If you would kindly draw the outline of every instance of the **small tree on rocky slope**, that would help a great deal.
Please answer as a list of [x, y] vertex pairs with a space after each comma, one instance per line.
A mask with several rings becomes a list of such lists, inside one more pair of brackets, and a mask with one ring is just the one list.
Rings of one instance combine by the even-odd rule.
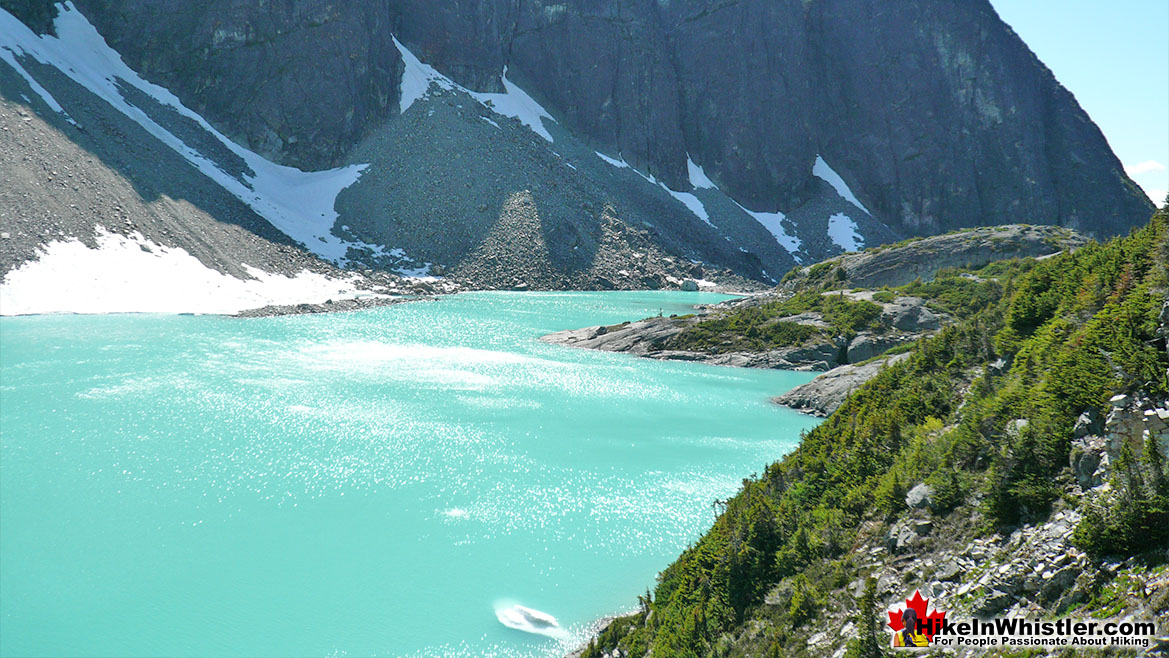
[[885, 652], [879, 639], [880, 621], [877, 614], [876, 591], [876, 580], [870, 576], [866, 581], [864, 592], [858, 602], [858, 609], [854, 619], [857, 629], [857, 637], [850, 641], [844, 658], [883, 658]]

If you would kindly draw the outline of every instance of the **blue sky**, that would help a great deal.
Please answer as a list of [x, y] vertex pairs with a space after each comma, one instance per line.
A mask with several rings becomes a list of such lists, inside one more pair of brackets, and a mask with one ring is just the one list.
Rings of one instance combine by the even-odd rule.
[[990, 0], [999, 14], [1068, 88], [1100, 128], [1131, 177], [1160, 205], [1169, 189], [1169, 43], [1165, 40], [1169, 31], [1169, 1], [1156, 0]]

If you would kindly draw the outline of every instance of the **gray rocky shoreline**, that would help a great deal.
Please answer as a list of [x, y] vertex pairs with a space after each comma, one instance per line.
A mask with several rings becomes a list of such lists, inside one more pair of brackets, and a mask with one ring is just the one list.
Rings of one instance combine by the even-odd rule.
[[289, 305], [271, 305], [242, 311], [227, 317], [246, 318], [254, 318], [350, 312], [421, 301], [433, 301], [436, 296], [378, 296], [336, 300], [328, 300], [322, 303], [304, 303]]
[[[814, 380], [773, 399], [778, 404], [818, 416], [827, 416], [837, 409], [852, 391], [873, 377], [885, 366], [903, 359], [906, 355], [879, 356], [937, 331], [950, 318], [927, 309], [924, 300], [914, 297], [896, 297], [893, 301], [881, 303], [883, 318], [890, 329], [886, 331], [862, 331], [852, 338], [823, 336], [799, 345], [764, 351], [702, 352], [669, 348], [670, 341], [703, 319], [741, 305], [753, 306], [776, 298], [770, 294], [762, 294], [713, 305], [697, 307], [695, 315], [651, 318], [610, 326], [596, 326], [557, 332], [542, 337], [541, 341], [572, 347], [627, 353], [652, 359], [689, 361], [721, 366], [822, 372]], [[781, 320], [822, 328], [827, 326], [818, 313], [801, 313]], [[872, 301], [871, 293], [847, 293], [854, 298]]]

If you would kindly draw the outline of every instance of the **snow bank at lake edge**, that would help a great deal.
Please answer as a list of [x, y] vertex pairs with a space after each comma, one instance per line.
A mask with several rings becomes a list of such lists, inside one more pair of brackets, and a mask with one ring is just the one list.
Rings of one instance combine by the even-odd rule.
[[161, 246], [136, 233], [129, 236], [112, 233], [99, 226], [96, 250], [75, 239], [57, 240], [42, 246], [40, 257], [8, 273], [0, 284], [0, 316], [58, 313], [94, 314], [113, 313], [172, 313], [231, 314], [266, 306], [311, 303], [382, 295], [357, 288], [358, 277], [333, 278], [305, 270], [291, 276], [269, 273], [247, 265], [242, 266], [254, 279], [241, 279], [210, 269], [184, 249]]

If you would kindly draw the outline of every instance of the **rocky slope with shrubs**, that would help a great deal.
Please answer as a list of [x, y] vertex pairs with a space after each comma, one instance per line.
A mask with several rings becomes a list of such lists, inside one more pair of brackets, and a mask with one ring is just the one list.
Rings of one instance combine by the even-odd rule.
[[844, 364], [861, 363], [939, 329], [949, 318], [945, 313], [932, 311], [923, 298], [897, 295], [887, 291], [806, 291], [796, 296], [761, 294], [745, 301], [705, 307], [700, 315], [653, 318], [617, 325], [592, 327], [555, 333], [544, 337], [543, 341], [583, 348], [630, 353], [649, 358], [700, 361], [716, 365], [826, 371]]
[[[1169, 652], [1169, 522], [1169, 216], [1163, 210], [1130, 236], [1041, 259], [1002, 260], [975, 272], [985, 295], [938, 294], [954, 319], [934, 335], [919, 340], [853, 394], [787, 456], [745, 482], [742, 491], [720, 504], [714, 526], [663, 572], [637, 612], [611, 622], [582, 653], [588, 657], [765, 656], [876, 657], [889, 642], [879, 612], [919, 590], [938, 608], [983, 617], [1004, 613], [1035, 618], [1159, 619], [1161, 637], [1131, 653]], [[967, 285], [974, 279], [940, 274], [932, 288]]]
[[724, 303], [700, 308], [697, 314], [562, 331], [543, 337], [546, 342], [607, 351], [626, 352], [651, 358], [698, 361], [718, 365], [827, 371], [824, 375], [776, 399], [778, 403], [824, 416], [838, 408], [847, 394], [878, 373], [882, 366], [904, 358], [898, 352], [919, 338], [930, 335], [999, 293], [1001, 268], [986, 267], [999, 261], [1030, 257], [1046, 257], [1082, 246], [1088, 239], [1073, 231], [1059, 227], [1011, 225], [959, 231], [838, 256], [809, 267], [792, 269], [778, 288]]
[[794, 269], [786, 275], [781, 285], [782, 290], [795, 291], [814, 284], [834, 281], [834, 285], [850, 288], [873, 288], [902, 286], [919, 279], [925, 281], [932, 280], [939, 271], [948, 268], [977, 269], [992, 262], [1014, 258], [1041, 257], [1081, 246], [1087, 242], [1087, 238], [1078, 232], [1060, 227], [1013, 224], [999, 226], [974, 228], [942, 235], [907, 240], [896, 244], [872, 248], [826, 260], [822, 264]]

